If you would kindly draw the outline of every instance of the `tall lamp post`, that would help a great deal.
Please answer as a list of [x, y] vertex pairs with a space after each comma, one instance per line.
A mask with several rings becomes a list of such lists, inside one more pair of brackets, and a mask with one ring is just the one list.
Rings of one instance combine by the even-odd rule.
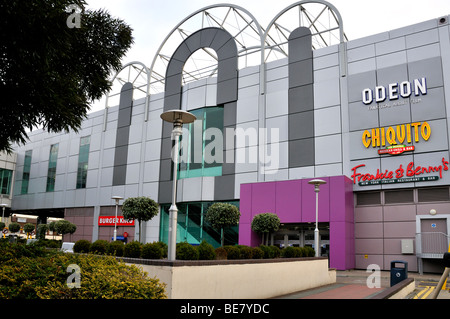
[[320, 185], [326, 184], [326, 181], [319, 179], [315, 179], [310, 181], [309, 180], [308, 184], [314, 185], [314, 189], [316, 194], [316, 216], [314, 236], [315, 248], [315, 257], [319, 257], [319, 251], [320, 247], [319, 238], [318, 219], [318, 196], [320, 189]]
[[161, 114], [161, 119], [172, 124], [173, 122], [172, 139], [176, 141], [173, 150], [173, 178], [172, 199], [172, 203], [169, 212], [169, 218], [170, 222], [169, 229], [168, 260], [172, 261], [176, 259], [176, 245], [177, 223], [177, 218], [178, 210], [176, 204], [177, 172], [178, 166], [179, 138], [182, 134], [182, 125], [194, 122], [197, 118], [192, 114], [182, 110], [171, 110]]
[[119, 196], [112, 196], [112, 200], [113, 198], [115, 201], [115, 206], [116, 206], [115, 210], [115, 214], [114, 229], [113, 241], [116, 241], [117, 237], [117, 221], [118, 211], [119, 201], [123, 199], [123, 197]]
[[8, 205], [6, 203], [2, 203], [1, 202], [0, 207], [2, 207], [2, 220], [0, 221], [4, 222], [4, 217], [5, 209]]

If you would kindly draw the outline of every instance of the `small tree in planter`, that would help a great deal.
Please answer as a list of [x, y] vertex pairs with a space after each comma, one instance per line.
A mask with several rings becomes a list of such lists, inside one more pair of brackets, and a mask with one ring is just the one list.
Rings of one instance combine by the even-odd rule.
[[46, 224], [39, 224], [37, 227], [36, 234], [36, 238], [39, 240], [44, 240], [45, 238], [46, 233], [48, 229], [48, 225]]
[[149, 221], [158, 214], [158, 204], [152, 199], [148, 197], [136, 197], [132, 198], [129, 198], [124, 201], [122, 207], [122, 211], [124, 219], [129, 220], [138, 220], [139, 226], [139, 242], [141, 242], [141, 226], [143, 221]]
[[26, 223], [23, 228], [24, 230], [27, 234], [27, 239], [32, 236], [28, 235], [35, 230], [35, 226], [34, 225], [30, 223]]
[[56, 222], [54, 228], [56, 231], [58, 233], [62, 235], [69, 234], [73, 234], [76, 230], [77, 229], [76, 225], [68, 221], [64, 220], [60, 220]]
[[19, 231], [21, 227], [19, 223], [15, 222], [13, 222], [9, 224], [9, 230], [12, 234], [13, 232], [13, 237], [10, 237], [10, 241], [11, 240], [15, 241], [15, 237], [16, 237], [15, 233]]
[[262, 244], [264, 244], [265, 236], [267, 233], [266, 240], [268, 243], [269, 234], [278, 230], [280, 225], [280, 221], [279, 217], [275, 214], [271, 213], [264, 213], [256, 215], [255, 215], [252, 221], [251, 225], [251, 229], [257, 233], [262, 234]]
[[216, 203], [211, 205], [208, 210], [205, 217], [206, 221], [210, 223], [212, 227], [221, 232], [221, 246], [224, 247], [224, 228], [237, 225], [239, 224], [240, 214], [241, 216], [239, 209], [235, 206], [231, 204], [225, 203]]

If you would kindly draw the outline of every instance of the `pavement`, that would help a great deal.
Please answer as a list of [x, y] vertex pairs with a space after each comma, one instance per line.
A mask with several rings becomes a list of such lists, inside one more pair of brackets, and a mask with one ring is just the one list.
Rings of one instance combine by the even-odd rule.
[[[385, 289], [390, 287], [390, 271], [380, 271], [380, 288], [369, 288], [367, 284], [368, 276], [372, 274], [362, 270], [349, 270], [347, 271], [336, 271], [336, 283], [316, 288], [298, 292], [287, 295], [281, 296], [275, 299], [370, 299]], [[433, 295], [434, 290], [443, 274], [421, 274], [409, 272], [407, 278], [414, 278], [416, 289], [404, 299], [431, 299]], [[437, 299], [450, 299], [450, 290], [441, 290]], [[450, 288], [450, 279], [447, 285], [447, 289]]]

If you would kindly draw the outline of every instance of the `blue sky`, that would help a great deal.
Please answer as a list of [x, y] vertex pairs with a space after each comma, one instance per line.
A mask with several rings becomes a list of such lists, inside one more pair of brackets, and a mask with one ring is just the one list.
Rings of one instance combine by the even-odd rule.
[[[263, 28], [281, 11], [290, 5], [295, 3], [295, 0], [236, 0], [232, 1], [196, 0], [168, 0], [164, 1], [158, 0], [87, 0], [89, 9], [97, 9], [104, 8], [114, 16], [122, 19], [132, 27], [135, 43], [123, 60], [123, 64], [134, 61], [138, 61], [150, 66], [154, 56], [158, 48], [164, 39], [176, 25], [193, 12], [213, 4], [226, 3], [237, 5], [246, 9], [256, 18]], [[328, 0], [339, 10], [344, 22], [344, 30], [349, 40], [355, 39], [394, 29], [450, 14], [450, 0], [429, 0], [425, 1], [409, 0]]]

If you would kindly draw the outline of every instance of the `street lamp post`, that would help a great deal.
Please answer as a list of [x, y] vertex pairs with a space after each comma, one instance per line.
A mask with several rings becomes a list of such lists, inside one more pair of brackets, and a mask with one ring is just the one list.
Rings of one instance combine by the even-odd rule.
[[6, 203], [2, 203], [1, 202], [0, 207], [2, 207], [2, 217], [1, 221], [4, 222], [4, 217], [5, 209], [8, 205]]
[[170, 222], [169, 229], [168, 260], [172, 261], [176, 259], [176, 245], [177, 223], [177, 218], [178, 210], [176, 205], [177, 171], [178, 167], [179, 138], [182, 134], [182, 125], [194, 122], [197, 118], [192, 114], [182, 110], [171, 110], [161, 114], [161, 119], [169, 123], [173, 123], [172, 138], [175, 142], [172, 159], [173, 161], [173, 178], [172, 199], [172, 203], [169, 212], [169, 218]]
[[119, 201], [123, 199], [123, 197], [119, 196], [112, 196], [112, 200], [113, 198], [115, 201], [115, 206], [116, 206], [115, 210], [115, 214], [114, 229], [113, 241], [116, 241], [117, 237], [117, 221], [118, 211]]
[[326, 181], [319, 179], [315, 179], [310, 181], [309, 180], [308, 184], [314, 185], [314, 189], [316, 194], [316, 214], [315, 229], [314, 233], [315, 251], [315, 257], [319, 257], [319, 251], [320, 247], [319, 238], [318, 219], [318, 196], [320, 189], [319, 190], [320, 185], [326, 184]]

